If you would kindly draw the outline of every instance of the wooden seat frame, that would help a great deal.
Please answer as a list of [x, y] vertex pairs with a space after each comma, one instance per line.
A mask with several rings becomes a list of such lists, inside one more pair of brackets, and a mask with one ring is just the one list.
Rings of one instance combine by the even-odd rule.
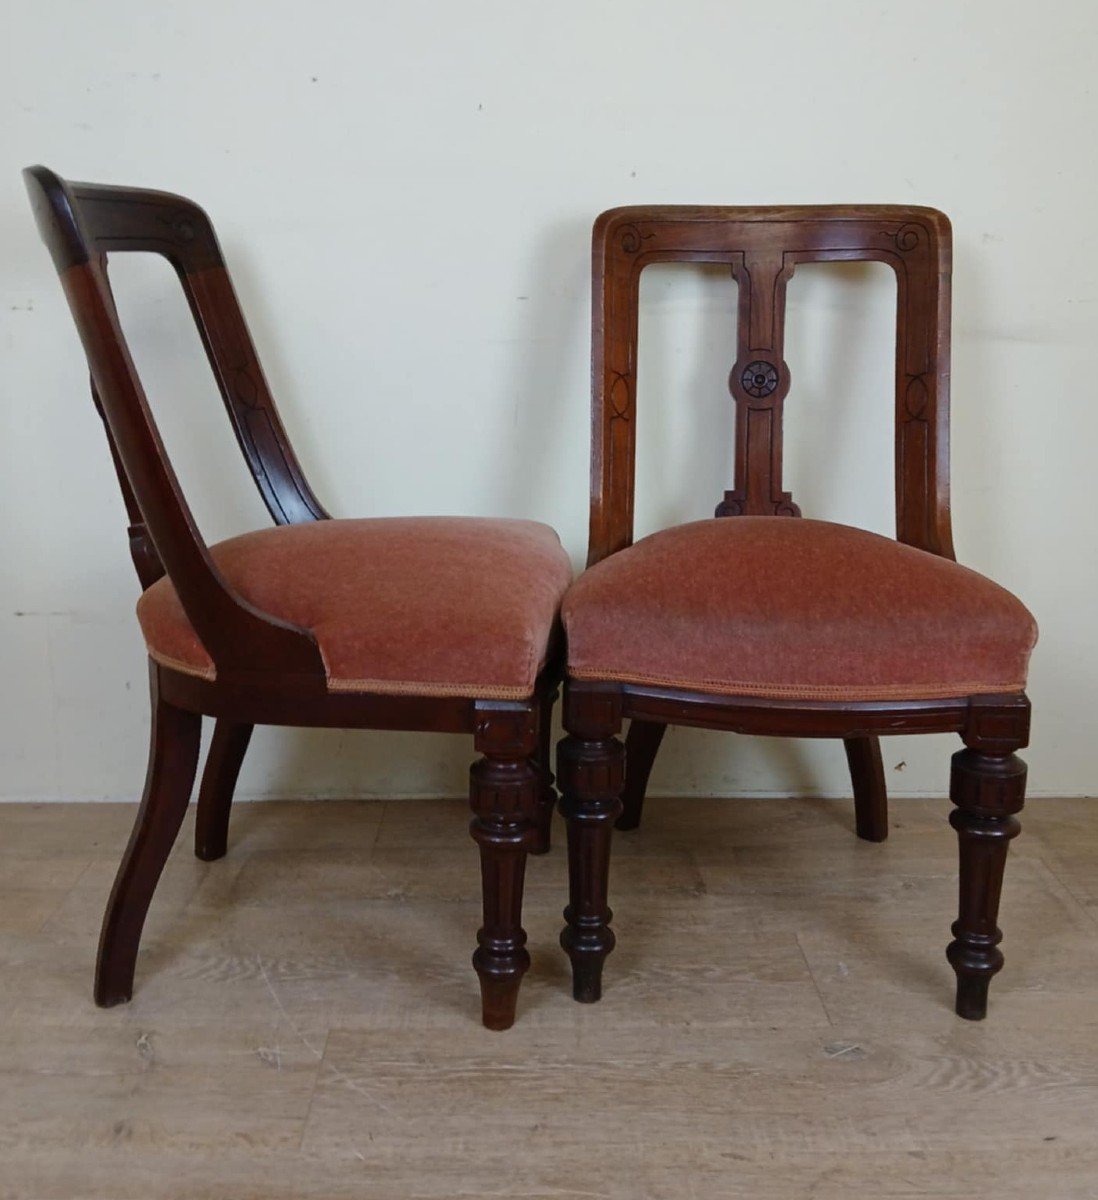
[[67, 182], [40, 165], [23, 172], [41, 234], [53, 257], [88, 359], [94, 399], [105, 426], [128, 516], [131, 555], [143, 589], [168, 573], [190, 621], [216, 665], [216, 679], [206, 680], [150, 662], [152, 717], [150, 758], [143, 798], [107, 907], [99, 946], [94, 996], [105, 1007], [130, 999], [140, 938], [149, 903], [182, 822], [196, 775], [202, 715], [217, 719], [198, 798], [195, 853], [206, 861], [224, 856], [233, 790], [255, 724], [470, 733], [480, 757], [470, 769], [471, 833], [480, 850], [484, 912], [473, 962], [481, 983], [483, 1024], [497, 1030], [512, 1025], [520, 981], [529, 964], [521, 911], [526, 856], [549, 849], [549, 823], [555, 798], [548, 766], [551, 710], [560, 679], [559, 650], [554, 648], [529, 700], [329, 692], [320, 652], [312, 632], [260, 611], [234, 591], [208, 554], [164, 448], [123, 335], [107, 277], [107, 254], [125, 251], [152, 252], [168, 259], [182, 284], [241, 451], [271, 516], [278, 525], [329, 519], [308, 485], [277, 412], [206, 213], [188, 199], [161, 192]]
[[[795, 519], [800, 512], [782, 483], [782, 418], [791, 376], [783, 355], [786, 286], [799, 262], [877, 261], [894, 269], [898, 285], [895, 409], [896, 536], [900, 542], [953, 559], [948, 486], [951, 230], [947, 218], [935, 209], [892, 206], [842, 206], [741, 208], [658, 206], [613, 209], [596, 220], [593, 239], [593, 409], [589, 568], [632, 543], [639, 280], [645, 265], [668, 260], [726, 264], [739, 285], [736, 358], [728, 383], [736, 409], [735, 482], [715, 510], [720, 519], [746, 514]], [[950, 822], [960, 838], [959, 910], [947, 956], [957, 976], [956, 1012], [969, 1019], [985, 1017], [989, 982], [1003, 965], [997, 916], [1006, 855], [1024, 799], [1026, 767], [1014, 752], [1028, 744], [1030, 705], [1024, 693], [963, 696], [939, 700], [828, 702], [721, 695], [619, 682], [569, 678], [565, 683], [564, 738], [558, 750], [558, 779], [568, 825], [570, 899], [561, 940], [572, 961], [575, 998], [587, 1002], [600, 998], [603, 963], [615, 944], [607, 898], [612, 827], [636, 828], [653, 760], [668, 723], [767, 736], [843, 738], [853, 779], [859, 835], [880, 841], [887, 831], [879, 736], [955, 731], [966, 746], [952, 757]], [[617, 738], [625, 718], [631, 721], [626, 745]]]

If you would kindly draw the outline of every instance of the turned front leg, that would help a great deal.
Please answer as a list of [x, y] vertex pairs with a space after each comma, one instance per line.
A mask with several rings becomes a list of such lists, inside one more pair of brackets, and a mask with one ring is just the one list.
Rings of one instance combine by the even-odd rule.
[[622, 810], [621, 794], [624, 781], [624, 746], [615, 736], [589, 740], [571, 732], [558, 746], [558, 772], [562, 793], [561, 810], [567, 822], [569, 877], [569, 904], [564, 913], [567, 924], [561, 935], [561, 945], [570, 958], [573, 974], [573, 996], [580, 1002], [594, 1002], [600, 998], [603, 964], [616, 942], [610, 924], [612, 915], [607, 903], [611, 840], [614, 823]]
[[513, 1025], [521, 979], [531, 964], [521, 921], [526, 857], [538, 837], [537, 819], [542, 783], [532, 761], [536, 748], [537, 724], [535, 713], [512, 711], [501, 705], [501, 713], [486, 717], [478, 724], [476, 746], [485, 755], [472, 766], [470, 774], [470, 800], [474, 815], [469, 831], [480, 849], [483, 905], [483, 924], [477, 935], [478, 946], [472, 960], [481, 984], [483, 1024], [490, 1029], [503, 1030]]
[[1005, 864], [1010, 841], [1021, 831], [1015, 814], [1023, 807], [1027, 765], [1010, 750], [990, 752], [969, 748], [957, 752], [952, 758], [951, 799], [957, 807], [950, 813], [950, 823], [958, 834], [960, 857], [958, 919], [952, 924], [953, 939], [946, 954], [957, 976], [956, 1012], [962, 1017], [976, 1021], [986, 1016], [989, 982], [1003, 967], [1004, 957], [999, 947], [1002, 937], [997, 921]]

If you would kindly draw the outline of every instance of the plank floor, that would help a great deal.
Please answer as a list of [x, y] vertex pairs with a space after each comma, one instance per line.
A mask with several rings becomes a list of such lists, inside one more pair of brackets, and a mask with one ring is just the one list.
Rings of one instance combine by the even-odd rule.
[[1008, 867], [1002, 915], [1007, 966], [993, 986], [989, 1020], [971, 1025], [952, 1015], [952, 975], [943, 954], [955, 905], [955, 844], [943, 801], [894, 801], [892, 837], [879, 847], [855, 840], [849, 802], [654, 800], [641, 831], [616, 837], [611, 897], [618, 936], [601, 1005], [574, 1005], [557, 939], [566, 886], [560, 827], [552, 855], [530, 861], [526, 911], [533, 965], [524, 985], [517, 1026], [503, 1035], [482, 1030], [470, 957], [479, 914], [477, 858], [461, 801], [247, 804], [235, 811], [228, 858], [206, 865], [190, 855], [191, 823], [173, 854], [149, 916], [132, 1004], [102, 1012], [90, 1002], [93, 955], [103, 904], [135, 810], [125, 805], [0, 805], [0, 1197], [22, 1200], [125, 1200], [523, 1197], [532, 1200], [910, 1200], [915, 1197], [1069, 1200], [1098, 1197], [1098, 803], [1040, 799], [1029, 804]]

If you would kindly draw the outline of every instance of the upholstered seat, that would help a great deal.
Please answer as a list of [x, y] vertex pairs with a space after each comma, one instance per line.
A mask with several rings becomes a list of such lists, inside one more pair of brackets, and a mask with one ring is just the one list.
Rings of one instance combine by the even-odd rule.
[[[570, 562], [553, 529], [523, 520], [433, 517], [332, 520], [262, 529], [211, 546], [210, 554], [221, 573], [240, 596], [264, 612], [313, 631], [325, 662], [329, 690], [521, 700], [533, 694], [538, 673], [545, 662], [557, 609], [571, 578]], [[214, 663], [192, 628], [167, 576], [148, 589], [138, 602], [138, 615], [151, 657], [166, 667], [213, 679]]]
[[589, 568], [568, 594], [562, 612], [568, 640], [569, 675], [576, 679], [615, 680], [731, 695], [830, 700], [921, 699], [1021, 691], [1037, 630], [1033, 619], [1021, 602], [997, 584], [952, 561], [856, 528], [815, 520], [774, 517], [737, 517], [686, 524], [656, 533]]

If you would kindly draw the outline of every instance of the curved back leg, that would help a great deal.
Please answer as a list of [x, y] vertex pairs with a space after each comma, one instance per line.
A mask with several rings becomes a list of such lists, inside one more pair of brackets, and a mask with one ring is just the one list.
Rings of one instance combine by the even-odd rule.
[[197, 805], [194, 853], [200, 860], [212, 861], [224, 857], [227, 847], [227, 836], [233, 795], [239, 773], [253, 730], [253, 725], [230, 722], [223, 718], [217, 720], [204, 768]]
[[852, 782], [855, 810], [857, 836], [867, 841], [882, 842], [888, 837], [887, 791], [878, 737], [873, 736], [843, 739]]
[[665, 724], [634, 719], [630, 723], [625, 743], [626, 751], [625, 781], [622, 796], [622, 812], [615, 825], [616, 829], [624, 831], [633, 830], [639, 827], [648, 784], [653, 765], [667, 728]]
[[152, 710], [150, 752], [144, 792], [127, 848], [121, 862], [104, 915], [98, 953], [94, 991], [95, 1003], [107, 1008], [131, 999], [135, 964], [143, 925], [154, 892], [185, 815], [197, 768], [201, 720], [198, 714], [174, 708], [160, 699], [158, 669], [150, 662], [150, 686]]

